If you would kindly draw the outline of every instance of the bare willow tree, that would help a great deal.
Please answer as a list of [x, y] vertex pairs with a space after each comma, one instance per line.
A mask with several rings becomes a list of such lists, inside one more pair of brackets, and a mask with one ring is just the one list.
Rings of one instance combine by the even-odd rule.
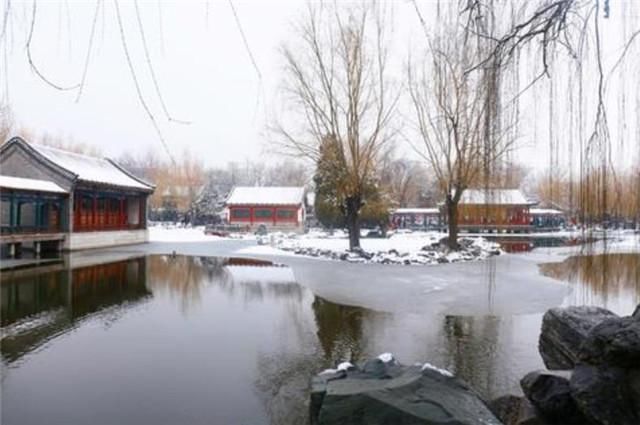
[[437, 34], [427, 34], [428, 48], [423, 59], [410, 63], [408, 70], [409, 91], [415, 115], [416, 126], [422, 147], [414, 146], [432, 168], [445, 201], [448, 227], [447, 245], [452, 249], [458, 249], [458, 205], [466, 189], [481, 182], [514, 145], [514, 140], [496, 124], [498, 109], [498, 87], [496, 82], [500, 71], [492, 62], [476, 72], [468, 72], [485, 52], [485, 45], [470, 37], [454, 16], [454, 21]]
[[360, 212], [365, 203], [364, 190], [374, 179], [376, 161], [382, 147], [390, 141], [393, 133], [389, 124], [399, 96], [393, 94], [387, 76], [387, 54], [384, 30], [384, 13], [373, 4], [363, 4], [344, 7], [337, 4], [316, 6], [309, 4], [305, 17], [297, 23], [298, 45], [283, 45], [282, 52], [285, 63], [284, 85], [288, 100], [287, 124], [281, 120], [274, 125], [277, 146], [285, 153], [318, 161], [323, 143], [331, 139], [341, 159], [340, 171], [344, 176], [336, 190], [349, 234], [349, 249], [360, 248]]

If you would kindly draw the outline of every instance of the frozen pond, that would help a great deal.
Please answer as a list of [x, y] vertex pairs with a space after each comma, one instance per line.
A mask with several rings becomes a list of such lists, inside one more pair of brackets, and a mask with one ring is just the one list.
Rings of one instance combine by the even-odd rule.
[[[307, 413], [307, 385], [311, 374], [345, 360], [355, 361], [390, 350], [403, 363], [429, 362], [458, 374], [487, 398], [518, 391], [518, 380], [529, 371], [543, 366], [536, 349], [542, 313], [551, 306], [588, 303], [605, 306], [620, 314], [629, 314], [640, 300], [640, 254], [616, 254], [575, 257], [542, 266], [514, 255], [486, 262], [427, 267], [344, 264], [290, 257], [285, 260], [290, 267], [262, 260], [201, 256], [142, 255], [131, 252], [118, 255], [90, 255], [36, 269], [16, 270], [2, 274], [2, 424], [200, 424], [305, 424]], [[517, 279], [526, 271], [537, 279]]]

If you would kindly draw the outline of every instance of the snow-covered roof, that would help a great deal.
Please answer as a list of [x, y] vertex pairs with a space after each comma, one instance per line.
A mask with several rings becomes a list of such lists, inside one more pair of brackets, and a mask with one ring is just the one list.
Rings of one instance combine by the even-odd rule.
[[242, 187], [238, 186], [233, 189], [226, 201], [226, 205], [298, 205], [302, 203], [304, 198], [304, 187]]
[[78, 179], [86, 182], [106, 184], [111, 185], [144, 190], [148, 191], [153, 190], [153, 186], [133, 176], [112, 161], [106, 158], [100, 158], [71, 152], [52, 147], [35, 144], [29, 144], [29, 146], [50, 161], [62, 168], [76, 175]]
[[557, 210], [558, 209], [540, 208], [531, 208], [530, 210], [530, 214], [547, 215], [560, 215], [564, 214], [563, 211]]
[[489, 204], [496, 205], [531, 205], [536, 203], [528, 201], [520, 190], [516, 189], [466, 189], [463, 193], [459, 204], [464, 204], [485, 205]]
[[440, 209], [436, 208], [398, 208], [394, 210], [393, 209], [392, 213], [397, 214], [438, 214]]
[[8, 189], [16, 189], [21, 190], [54, 193], [69, 193], [67, 191], [55, 183], [50, 181], [41, 180], [8, 176], [0, 175], [0, 187]]

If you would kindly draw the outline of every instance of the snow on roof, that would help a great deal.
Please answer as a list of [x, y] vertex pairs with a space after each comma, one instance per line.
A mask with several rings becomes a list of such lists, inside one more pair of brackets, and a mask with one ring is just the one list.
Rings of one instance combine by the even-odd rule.
[[90, 156], [71, 152], [47, 146], [35, 144], [29, 144], [32, 148], [52, 162], [78, 176], [78, 179], [86, 182], [99, 183], [145, 190], [152, 190], [153, 186], [142, 182], [125, 171], [109, 159]]
[[527, 200], [521, 191], [517, 189], [468, 189], [464, 191], [460, 200], [460, 204], [477, 204], [484, 205], [488, 204], [513, 205], [532, 205], [534, 203]]
[[438, 214], [440, 209], [436, 208], [398, 208], [394, 210], [393, 209], [392, 213], [397, 214]]
[[22, 190], [55, 193], [69, 193], [67, 191], [55, 183], [50, 181], [16, 177], [0, 175], [0, 187], [8, 189], [17, 189]]
[[302, 203], [304, 198], [304, 187], [235, 187], [227, 199], [226, 205], [297, 205]]
[[549, 215], [560, 215], [564, 214], [563, 211], [557, 210], [558, 209], [540, 208], [531, 208], [530, 210], [530, 214]]

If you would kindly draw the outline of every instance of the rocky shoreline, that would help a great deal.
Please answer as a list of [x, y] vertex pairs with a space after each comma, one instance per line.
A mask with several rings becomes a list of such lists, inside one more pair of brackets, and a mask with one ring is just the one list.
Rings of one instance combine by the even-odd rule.
[[275, 248], [295, 254], [303, 256], [356, 263], [367, 263], [409, 265], [431, 265], [483, 260], [503, 253], [498, 243], [492, 242], [480, 237], [468, 238], [459, 238], [460, 249], [455, 251], [450, 250], [442, 240], [435, 240], [422, 246], [419, 250], [409, 251], [394, 248], [386, 250], [368, 251], [361, 248], [341, 251], [326, 248], [311, 246], [305, 246], [305, 241], [301, 240], [285, 238], [280, 235], [276, 235], [258, 239], [259, 244], [268, 244]]
[[530, 372], [519, 381], [525, 396], [506, 395], [489, 402], [483, 400], [473, 389], [450, 373], [426, 363], [409, 366], [402, 365], [388, 353], [357, 366], [347, 362], [316, 375], [312, 381], [310, 412], [311, 425], [363, 424], [453, 424], [552, 425], [556, 424], [629, 425], [640, 425], [640, 304], [631, 315], [622, 317], [602, 308], [585, 306], [549, 309], [544, 315], [539, 341], [539, 351], [547, 369]]

